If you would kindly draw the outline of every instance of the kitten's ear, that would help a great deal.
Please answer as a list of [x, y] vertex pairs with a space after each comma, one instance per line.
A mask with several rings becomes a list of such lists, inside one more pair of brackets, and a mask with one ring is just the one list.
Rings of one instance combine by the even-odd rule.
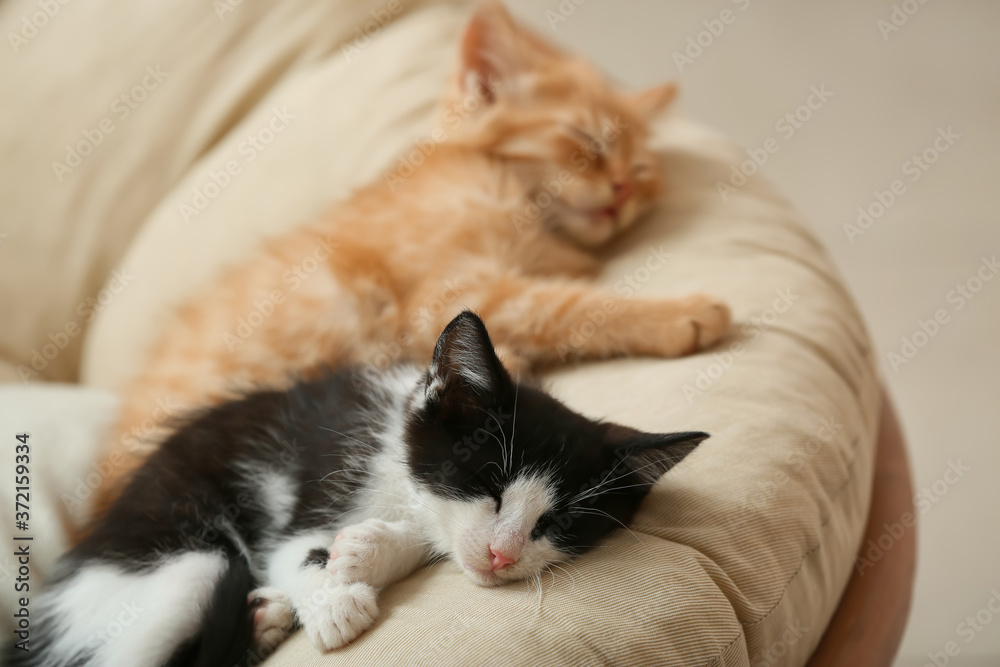
[[658, 479], [688, 455], [703, 441], [710, 435], [702, 432], [684, 432], [660, 434], [647, 433], [616, 424], [610, 424], [607, 435], [607, 443], [616, 451], [616, 459], [624, 457], [626, 466], [644, 483], [655, 484]]
[[678, 90], [677, 84], [672, 82], [649, 88], [633, 95], [631, 99], [637, 113], [642, 119], [651, 120], [667, 108], [676, 97]]
[[465, 95], [471, 94], [487, 102], [492, 102], [505, 91], [516, 94], [517, 77], [534, 66], [540, 59], [559, 55], [558, 51], [542, 39], [517, 23], [502, 4], [494, 0], [482, 0], [476, 4], [461, 40], [460, 65], [458, 84], [461, 93]]
[[428, 402], [437, 403], [442, 419], [468, 414], [476, 409], [492, 405], [498, 397], [505, 396], [512, 386], [512, 381], [497, 355], [482, 320], [470, 311], [464, 311], [451, 321], [439, 337], [428, 374], [426, 389]]

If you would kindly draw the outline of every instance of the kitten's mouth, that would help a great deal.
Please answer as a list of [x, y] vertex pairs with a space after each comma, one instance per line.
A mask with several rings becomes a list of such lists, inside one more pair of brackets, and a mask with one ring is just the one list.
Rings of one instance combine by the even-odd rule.
[[623, 224], [633, 217], [641, 207], [636, 198], [630, 192], [627, 196], [617, 198], [609, 204], [592, 209], [587, 212], [593, 221], [600, 223]]
[[626, 203], [615, 204], [589, 209], [582, 211], [594, 227], [600, 227], [609, 226], [614, 229], [620, 228], [626, 221]]
[[574, 205], [568, 202], [560, 202], [562, 205], [562, 214], [573, 218], [585, 220], [594, 225], [614, 224], [620, 218], [625, 204], [611, 203], [599, 206], [590, 206], [590, 207]]
[[618, 223], [623, 222], [624, 213], [634, 198], [635, 189], [630, 183], [616, 183], [614, 186], [614, 196], [610, 203], [604, 206], [593, 209], [589, 212], [591, 219], [596, 222], [605, 223]]
[[591, 210], [590, 217], [597, 222], [616, 222], [620, 216], [621, 209], [617, 204]]

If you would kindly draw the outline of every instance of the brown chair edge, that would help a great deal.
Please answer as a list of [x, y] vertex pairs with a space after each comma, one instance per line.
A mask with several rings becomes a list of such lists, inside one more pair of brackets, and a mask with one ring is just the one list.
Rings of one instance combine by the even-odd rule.
[[[916, 568], [916, 533], [912, 478], [902, 431], [888, 394], [883, 390], [871, 506], [866, 530], [855, 564], [855, 568], [827, 630], [808, 663], [808, 667], [829, 667], [847, 665], [854, 667], [889, 667], [895, 657], [907, 623]], [[900, 533], [899, 528], [889, 531], [885, 525], [904, 524], [904, 520], [911, 525]], [[891, 545], [887, 550], [878, 545], [881, 537], [883, 547], [891, 538]]]

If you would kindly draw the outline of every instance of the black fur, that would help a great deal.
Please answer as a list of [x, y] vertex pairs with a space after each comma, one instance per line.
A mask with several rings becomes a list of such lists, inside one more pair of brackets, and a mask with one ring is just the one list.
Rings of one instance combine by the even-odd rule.
[[242, 558], [230, 558], [228, 569], [215, 589], [211, 606], [205, 618], [201, 633], [173, 656], [167, 667], [181, 667], [187, 665], [198, 667], [236, 666], [246, 659], [252, 643], [252, 625], [248, 621], [250, 611], [247, 595], [255, 586], [248, 564]]
[[315, 548], [310, 550], [302, 564], [303, 567], [314, 566], [326, 567], [330, 557], [329, 550], [319, 548]]

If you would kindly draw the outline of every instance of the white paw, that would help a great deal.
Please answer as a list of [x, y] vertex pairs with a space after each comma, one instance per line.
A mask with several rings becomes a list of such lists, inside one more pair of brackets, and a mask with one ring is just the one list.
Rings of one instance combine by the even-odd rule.
[[254, 644], [258, 649], [273, 650], [290, 634], [294, 626], [295, 616], [291, 601], [288, 596], [278, 589], [263, 587], [250, 592], [248, 599], [252, 615]]
[[375, 589], [365, 583], [355, 583], [347, 585], [325, 587], [314, 594], [305, 609], [299, 609], [307, 636], [316, 648], [323, 651], [339, 648], [350, 642], [373, 624], [378, 614]]
[[380, 586], [378, 579], [380, 560], [390, 555], [383, 552], [381, 548], [389, 538], [390, 532], [385, 522], [377, 519], [369, 519], [361, 523], [349, 526], [340, 531], [330, 549], [330, 559], [327, 566], [328, 571], [341, 583], [346, 584], [357, 582], [362, 582], [375, 586]]

